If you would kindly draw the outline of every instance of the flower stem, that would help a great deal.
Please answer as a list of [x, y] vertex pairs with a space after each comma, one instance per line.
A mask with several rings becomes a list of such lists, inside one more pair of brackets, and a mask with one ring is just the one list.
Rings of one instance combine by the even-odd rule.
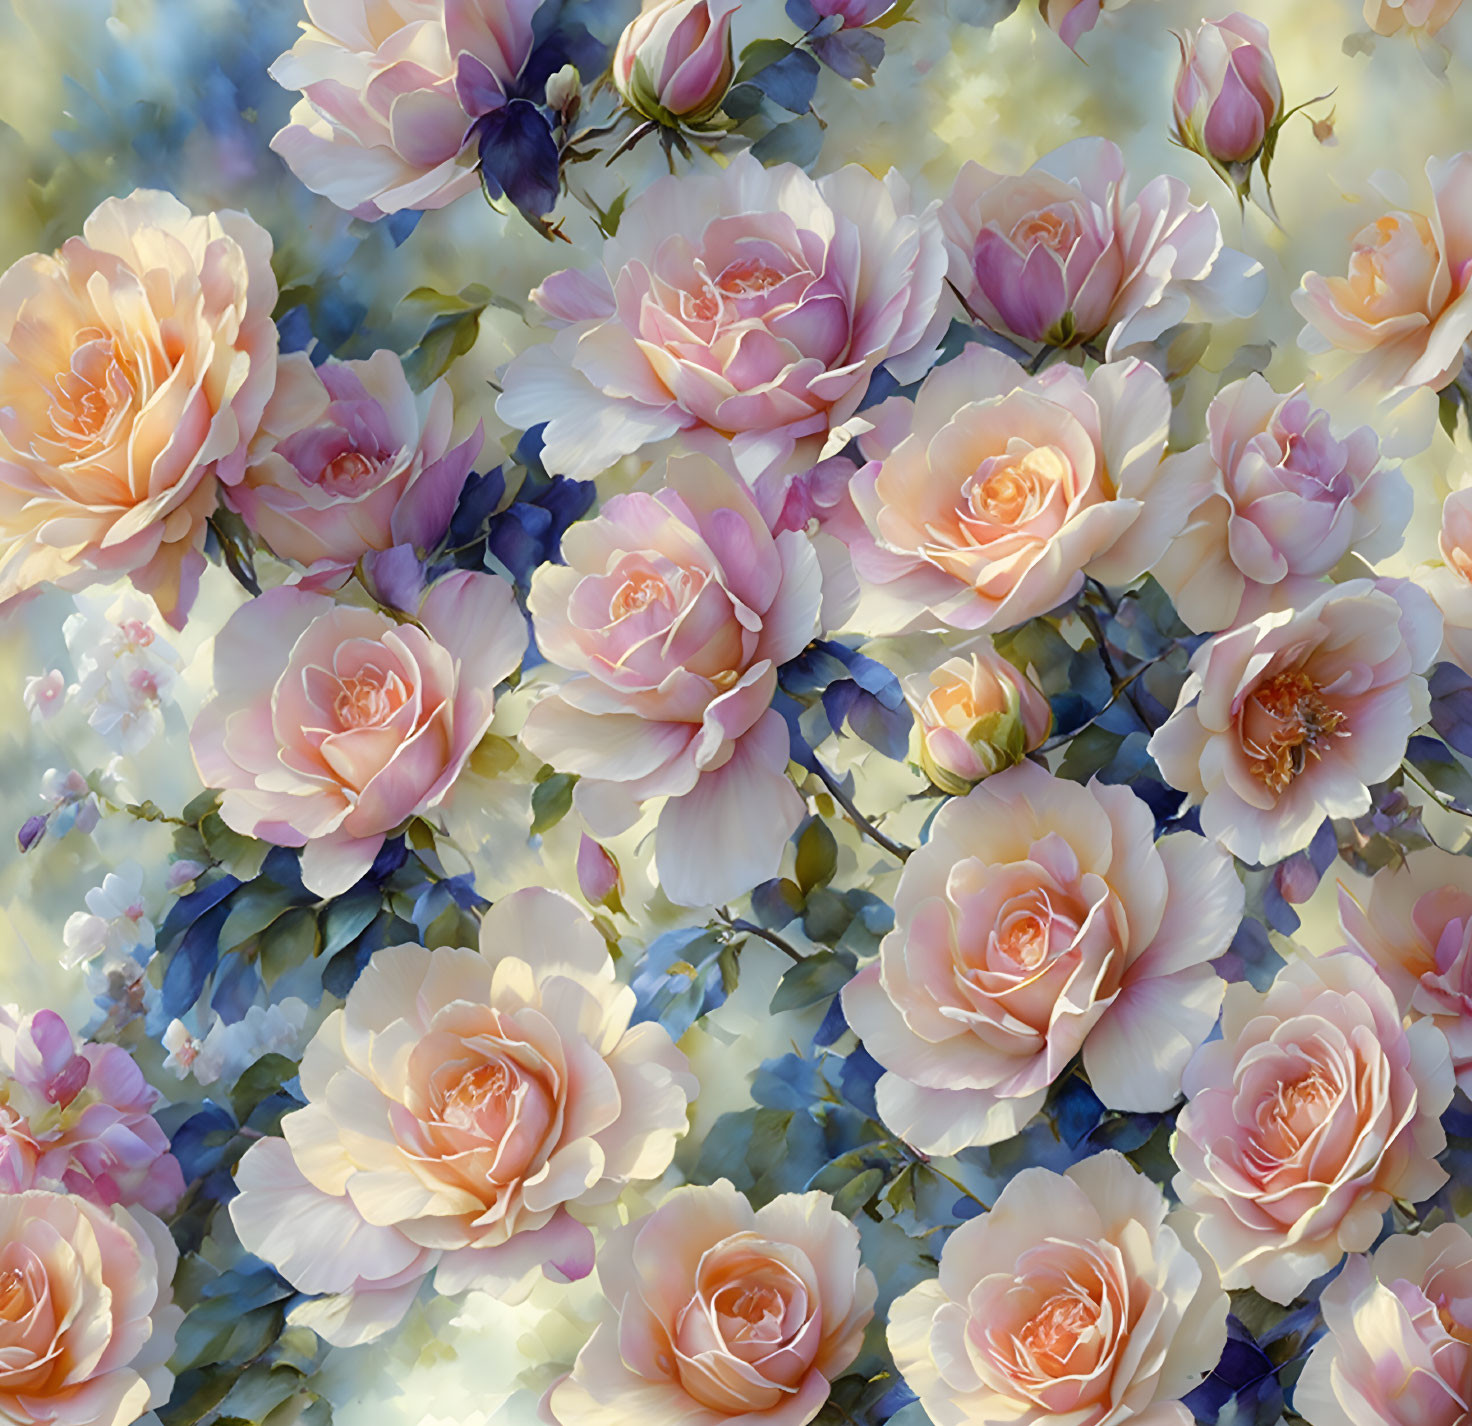
[[832, 774], [814, 755], [812, 762], [812, 767], [831, 795], [860, 832], [867, 836], [891, 855], [903, 862], [908, 859], [913, 849], [893, 840], [886, 835], [860, 811]]
[[743, 918], [733, 918], [725, 907], [716, 907], [717, 916], [726, 926], [741, 933], [755, 936], [781, 951], [796, 963], [801, 963], [806, 958], [781, 936]]

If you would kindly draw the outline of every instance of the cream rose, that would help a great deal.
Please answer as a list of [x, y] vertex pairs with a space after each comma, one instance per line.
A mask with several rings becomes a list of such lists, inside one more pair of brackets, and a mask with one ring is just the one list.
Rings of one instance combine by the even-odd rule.
[[1472, 671], [1472, 487], [1454, 490], [1444, 502], [1439, 542], [1440, 562], [1421, 567], [1414, 577], [1431, 596], [1443, 616], [1443, 656], [1467, 671]]
[[1147, 745], [1167, 782], [1201, 802], [1201, 829], [1245, 861], [1269, 865], [1307, 846], [1326, 817], [1358, 817], [1370, 807], [1370, 786], [1388, 778], [1399, 765], [1411, 734], [1429, 714], [1429, 692], [1422, 674], [1441, 643], [1441, 621], [1428, 596], [1407, 581], [1378, 583], [1363, 579], [1330, 586], [1310, 583], [1292, 606], [1245, 623], [1205, 642], [1195, 652], [1175, 710]]
[[599, 1279], [610, 1309], [578, 1356], [572, 1372], [548, 1394], [548, 1409], [559, 1426], [723, 1426], [727, 1421], [771, 1426], [803, 1426], [817, 1415], [829, 1395], [830, 1382], [855, 1359], [878, 1293], [875, 1278], [860, 1262], [859, 1233], [823, 1193], [782, 1194], [757, 1211], [724, 1179], [712, 1185], [678, 1187], [650, 1216], [615, 1233], [598, 1257]]
[[1274, 1302], [1288, 1303], [1314, 1279], [1332, 1269], [1346, 1252], [1363, 1252], [1374, 1244], [1393, 1198], [1418, 1203], [1437, 1190], [1449, 1176], [1435, 1161], [1447, 1141], [1439, 1119], [1452, 1097], [1453, 1078], [1445, 1037], [1424, 1020], [1404, 1028], [1393, 996], [1374, 970], [1356, 955], [1336, 954], [1291, 962], [1263, 993], [1242, 982], [1227, 988], [1220, 1039], [1202, 1046], [1184, 1072], [1188, 1102], [1179, 1115], [1171, 1150], [1179, 1169], [1172, 1186], [1184, 1206], [1198, 1214], [1197, 1233], [1229, 1288], [1250, 1287]]
[[586, 915], [567, 896], [527, 887], [494, 904], [483, 919], [480, 950], [402, 946], [381, 950], [306, 1049], [299, 1078], [308, 1105], [283, 1119], [283, 1138], [254, 1143], [241, 1160], [231, 1216], [242, 1243], [304, 1292], [329, 1295], [312, 1320], [325, 1339], [341, 1345], [376, 1337], [398, 1321], [431, 1269], [438, 1292], [453, 1293], [472, 1287], [513, 1294], [541, 1267], [564, 1278], [584, 1276], [592, 1267], [592, 1236], [574, 1214], [611, 1202], [629, 1181], [658, 1178], [669, 1165], [697, 1084], [666, 1031], [655, 1023], [631, 1024], [635, 994], [617, 982], [607, 946]]
[[1169, 479], [1198, 483], [1202, 501], [1151, 571], [1170, 595], [1182, 619], [1195, 631], [1217, 631], [1235, 625], [1244, 602], [1261, 607], [1274, 589], [1292, 576], [1319, 577], [1329, 573], [1350, 550], [1372, 562], [1398, 549], [1411, 511], [1411, 491], [1400, 471], [1380, 465], [1378, 438], [1368, 426], [1354, 429], [1340, 439], [1331, 432], [1328, 413], [1311, 405], [1300, 388], [1282, 397], [1257, 374], [1225, 386], [1207, 409], [1208, 441], [1171, 459]]
[[1189, 1426], [1193, 1418], [1179, 1400], [1215, 1367], [1226, 1343], [1227, 1300], [1213, 1266], [1196, 1244], [1183, 1214], [1168, 1215], [1164, 1194], [1116, 1151], [1084, 1159], [1063, 1174], [1027, 1167], [1008, 1182], [990, 1211], [959, 1226], [942, 1247], [937, 1278], [921, 1283], [894, 1302], [889, 1318], [889, 1342], [897, 1366], [935, 1426], [1127, 1426]]
[[1041, 1106], [1049, 1086], [1080, 1051], [1094, 1091], [1111, 1109], [1163, 1111], [1178, 1098], [1183, 1066], [1214, 1025], [1224, 986], [1208, 962], [1227, 947], [1240, 921], [1245, 896], [1230, 859], [1195, 833], [1176, 833], [1155, 842], [1153, 815], [1127, 787], [1066, 782], [1025, 761], [942, 806], [927, 841], [905, 863], [895, 898], [895, 927], [881, 944], [879, 957], [844, 987], [842, 1004], [849, 1023], [886, 1072], [876, 1087], [879, 1115], [891, 1130], [927, 1154], [951, 1154], [966, 1146], [998, 1142], [1017, 1132]]
[[269, 234], [245, 214], [227, 211], [196, 217], [168, 193], [140, 189], [125, 199], [106, 199], [56, 254], [23, 257], [0, 277], [0, 601], [47, 582], [71, 589], [128, 575], [176, 629], [184, 623], [204, 565], [205, 522], [216, 508], [217, 486], [237, 483], [275, 378], [278, 339], [271, 313], [277, 297]]
[[144, 1210], [104, 1209], [75, 1196], [39, 1191], [0, 1194], [0, 1418], [21, 1426], [126, 1426], [168, 1399], [174, 1378], [166, 1366], [183, 1313], [173, 1305], [171, 1284], [178, 1256], [165, 1225]]
[[1433, 200], [1427, 212], [1394, 210], [1364, 227], [1353, 238], [1346, 277], [1327, 277], [1307, 271], [1292, 301], [1306, 322], [1298, 344], [1310, 352], [1338, 351], [1347, 355], [1346, 380], [1365, 383], [1386, 394], [1422, 384], [1440, 390], [1461, 370], [1464, 345], [1472, 329], [1472, 152], [1449, 159], [1431, 158], [1425, 166]]
[[1403, 1014], [1432, 1020], [1446, 1035], [1458, 1083], [1465, 1093], [1472, 1094], [1472, 859], [1430, 847], [1409, 854], [1399, 865], [1386, 866], [1366, 882], [1359, 877], [1351, 887], [1342, 872], [1338, 899], [1340, 923], [1350, 947], [1370, 959], [1389, 986]]
[[1316, 1343], [1293, 1390], [1293, 1408], [1312, 1426], [1464, 1426], [1468, 1411], [1468, 1384], [1472, 1379], [1472, 1235], [1456, 1223], [1444, 1223], [1427, 1234], [1392, 1236], [1370, 1257], [1353, 1256], [1321, 1296], [1320, 1305], [1328, 1333]]
[[896, 398], [865, 414], [876, 426], [861, 442], [869, 462], [852, 481], [852, 497], [875, 542], [853, 548], [855, 565], [867, 585], [854, 622], [870, 632], [897, 631], [919, 624], [1001, 630], [1047, 612], [1079, 592], [1086, 573], [1109, 583], [1125, 583], [1147, 570], [1187, 520], [1192, 492], [1186, 483], [1160, 479], [1170, 411], [1169, 391], [1155, 369], [1136, 361], [1106, 364], [1086, 378], [1074, 367], [1057, 365], [1032, 378], [1012, 359], [976, 344], [926, 377], [913, 403]]

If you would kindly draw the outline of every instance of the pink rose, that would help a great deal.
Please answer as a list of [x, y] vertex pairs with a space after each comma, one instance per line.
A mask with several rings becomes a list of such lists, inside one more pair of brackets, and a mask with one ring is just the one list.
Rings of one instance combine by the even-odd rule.
[[1086, 137], [1061, 146], [1020, 176], [996, 174], [971, 161], [962, 167], [939, 217], [950, 256], [950, 281], [973, 315], [989, 327], [1031, 341], [1064, 346], [1104, 339], [1107, 358], [1152, 341], [1186, 317], [1193, 303], [1208, 316], [1249, 316], [1260, 305], [1267, 283], [1261, 265], [1224, 246], [1217, 216], [1210, 207], [1192, 205], [1182, 181], [1164, 175], [1149, 181], [1134, 200], [1126, 200], [1126, 175], [1122, 152], [1108, 140]]
[[127, 1426], [169, 1398], [174, 1378], [166, 1366], [183, 1313], [173, 1305], [171, 1283], [178, 1256], [166, 1227], [149, 1213], [103, 1208], [75, 1196], [37, 1191], [0, 1194], [0, 1419], [30, 1426]]
[[1462, 0], [1364, 0], [1364, 14], [1366, 21], [1376, 33], [1385, 36], [1394, 35], [1403, 28], [1423, 31], [1429, 35], [1435, 35], [1458, 10]]
[[1267, 138], [1284, 117], [1283, 93], [1269, 45], [1268, 28], [1259, 21], [1236, 12], [1219, 21], [1204, 21], [1188, 41], [1177, 35], [1182, 57], [1173, 95], [1176, 138], [1180, 143], [1207, 158], [1235, 186], [1241, 186], [1247, 168], [1260, 156]]
[[1440, 643], [1440, 619], [1427, 596], [1407, 581], [1378, 584], [1365, 578], [1331, 586], [1309, 584], [1291, 605], [1209, 639], [1196, 650], [1174, 712], [1147, 745], [1167, 782], [1201, 803], [1201, 830], [1246, 862], [1268, 865], [1308, 846], [1325, 817], [1358, 817], [1371, 807], [1369, 787], [1388, 778], [1399, 765], [1411, 734], [1429, 715], [1429, 691], [1422, 675]]
[[1355, 955], [1335, 954], [1292, 961], [1263, 993], [1243, 981], [1228, 987], [1222, 1013], [1222, 1037], [1201, 1047], [1185, 1070], [1186, 1103], [1170, 1145], [1179, 1170], [1172, 1184], [1184, 1207], [1198, 1214], [1196, 1232], [1229, 1289], [1249, 1287], [1273, 1301], [1286, 1304], [1345, 1254], [1371, 1248], [1393, 1199], [1418, 1203], [1437, 1190], [1449, 1176], [1434, 1160], [1447, 1143], [1439, 1119], [1452, 1097], [1453, 1081], [1445, 1038], [1425, 1020], [1404, 1029], [1394, 998], [1372, 968]]
[[1179, 1401], [1216, 1366], [1226, 1342], [1227, 1298], [1182, 1214], [1169, 1214], [1163, 1193], [1121, 1154], [1111, 1150], [1075, 1164], [1064, 1174], [1029, 1167], [1011, 1178], [989, 1212], [963, 1223], [943, 1244], [937, 1277], [914, 1286], [894, 1303], [889, 1318], [889, 1342], [897, 1367], [936, 1426], [1062, 1426], [1189, 1426], [1194, 1418]]
[[1371, 1257], [1353, 1256], [1323, 1293], [1319, 1303], [1328, 1331], [1314, 1347], [1293, 1390], [1293, 1408], [1311, 1426], [1459, 1426], [1467, 1420], [1467, 1382], [1472, 1379], [1472, 1235], [1456, 1223], [1445, 1223], [1424, 1234], [1390, 1236]]
[[929, 840], [906, 860], [895, 898], [895, 929], [882, 941], [878, 958], [843, 989], [843, 1012], [869, 1052], [886, 1070], [876, 1089], [880, 1116], [890, 1129], [924, 1153], [943, 1155], [1009, 1138], [1041, 1108], [1048, 1087], [1080, 1051], [1095, 1094], [1111, 1109], [1163, 1111], [1177, 1100], [1184, 1064], [1213, 1028], [1224, 985], [1208, 963], [1227, 947], [1241, 919], [1245, 896], [1230, 859], [1194, 832], [1154, 839], [1154, 819], [1147, 805], [1125, 787], [1069, 782], [1027, 761], [986, 780], [965, 797], [946, 802], [932, 823]]
[[592, 1270], [592, 1235], [574, 1215], [613, 1201], [629, 1181], [658, 1178], [669, 1165], [697, 1084], [664, 1028], [652, 1022], [631, 1025], [635, 994], [617, 981], [606, 944], [585, 914], [561, 893], [526, 887], [496, 902], [483, 919], [479, 950], [406, 945], [380, 950], [305, 1051], [300, 1074], [307, 1106], [284, 1116], [282, 1139], [260, 1139], [242, 1158], [230, 1216], [245, 1247], [270, 1262], [302, 1292], [330, 1295], [310, 1320], [326, 1341], [345, 1346], [379, 1335], [400, 1320], [428, 1271], [443, 1294], [475, 1287], [510, 1297], [542, 1267], [564, 1280]]
[[47, 582], [71, 589], [128, 576], [175, 628], [181, 627], [197, 591], [207, 519], [216, 509], [218, 485], [238, 482], [275, 377], [278, 337], [271, 313], [277, 297], [269, 235], [243, 212], [194, 216], [169, 194], [141, 189], [124, 199], [106, 199], [56, 254], [24, 256], [0, 277], [0, 601]]
[[1129, 0], [1039, 0], [1040, 13], [1044, 21], [1071, 49], [1075, 49], [1079, 38], [1094, 28], [1103, 12], [1121, 8]]
[[829, 432], [852, 417], [882, 361], [903, 381], [916, 379], [932, 361], [945, 320], [936, 316], [946, 262], [933, 210], [913, 215], [905, 183], [894, 170], [882, 181], [853, 164], [814, 182], [792, 163], [766, 168], [744, 151], [721, 173], [661, 178], [629, 204], [595, 274], [566, 270], [549, 277], [531, 296], [560, 330], [552, 342], [523, 352], [508, 368], [496, 410], [507, 423], [522, 429], [547, 422], [542, 460], [548, 471], [589, 479], [640, 447], [683, 433], [686, 443], [728, 460], [750, 481], [777, 461], [811, 465]]
[[934, 786], [952, 795], [962, 795], [984, 778], [1014, 764], [1046, 740], [1053, 724], [1049, 701], [1032, 679], [995, 651], [989, 642], [966, 658], [952, 658], [928, 675], [912, 675], [903, 680], [903, 689], [915, 715], [919, 762]]
[[339, 895], [366, 873], [390, 831], [443, 800], [492, 720], [495, 686], [516, 668], [526, 646], [527, 630], [508, 583], [496, 576], [460, 570], [439, 581], [425, 594], [414, 621], [398, 622], [379, 611], [336, 604], [330, 597], [287, 586], [272, 589], [237, 610], [214, 641], [214, 696], [195, 719], [190, 742], [201, 779], [224, 792], [220, 815], [233, 830], [281, 845], [303, 848], [300, 871], [307, 887], [322, 897]]
[[453, 396], [443, 379], [417, 395], [411, 390], [398, 355], [383, 349], [364, 361], [329, 362], [317, 369], [303, 353], [281, 358], [276, 389], [264, 414], [261, 436], [241, 483], [230, 491], [229, 501], [277, 556], [344, 577], [362, 555], [403, 543], [425, 550], [443, 535], [483, 439], [481, 426], [464, 442], [452, 446]]
[[61, 1018], [48, 1009], [24, 1017], [12, 1007], [0, 1006], [0, 1192], [13, 1193], [37, 1187], [76, 1194], [105, 1208], [117, 1204], [165, 1213], [174, 1209], [185, 1188], [180, 1166], [169, 1150], [169, 1139], [150, 1114], [161, 1100], [126, 1050], [116, 1044], [78, 1044]]
[[1159, 479], [1171, 405], [1164, 381], [1153, 368], [1134, 360], [1102, 366], [1086, 379], [1077, 368], [1057, 364], [1034, 378], [1006, 356], [974, 344], [926, 377], [913, 404], [896, 397], [865, 414], [878, 428], [862, 440], [870, 461], [852, 481], [851, 494], [876, 543], [852, 549], [856, 568], [867, 585], [857, 621], [870, 632], [898, 631], [918, 623], [994, 631], [1009, 628], [1057, 607], [1078, 592], [1087, 573], [1109, 583], [1127, 583], [1152, 565], [1185, 522], [1194, 492], [1187, 484]]
[[855, 1360], [877, 1296], [875, 1276], [861, 1264], [859, 1234], [852, 1224], [833, 1210], [831, 1197], [820, 1192], [781, 1194], [756, 1211], [728, 1180], [676, 1188], [651, 1215], [618, 1231], [598, 1256], [598, 1273], [609, 1311], [578, 1356], [572, 1372], [549, 1393], [548, 1408], [557, 1426], [722, 1426], [726, 1421], [774, 1426], [806, 1426], [829, 1398], [830, 1382]]
[[1443, 655], [1465, 670], [1472, 671], [1472, 487], [1451, 492], [1443, 505], [1439, 547], [1442, 563], [1424, 568], [1417, 573], [1417, 580], [1430, 594], [1443, 616]]
[[1328, 574], [1350, 550], [1374, 560], [1398, 549], [1411, 509], [1411, 490], [1399, 471], [1379, 465], [1379, 442], [1372, 428], [1358, 427], [1339, 440], [1332, 434], [1328, 413], [1313, 406], [1299, 388], [1282, 397], [1256, 374], [1222, 388], [1207, 411], [1208, 441], [1169, 460], [1169, 479], [1196, 483], [1201, 500], [1187, 524], [1151, 570], [1171, 597], [1181, 618], [1195, 631], [1216, 631], [1235, 625], [1244, 602], [1261, 609], [1274, 587], [1293, 576], [1318, 577]]
[[643, 116], [673, 127], [697, 128], [715, 115], [730, 86], [735, 68], [730, 35], [730, 22], [740, 0], [654, 0], [626, 27], [619, 39], [612, 66], [613, 83], [626, 103]]
[[284, 88], [303, 94], [270, 144], [304, 185], [360, 218], [375, 219], [401, 210], [439, 209], [478, 185], [473, 155], [461, 156], [471, 119], [505, 104], [505, 87], [520, 73], [533, 45], [532, 19], [542, 0], [390, 0], [370, 5], [367, 0], [315, 0], [295, 46], [272, 63], [270, 76]]
[[1446, 1035], [1459, 1087], [1472, 1095], [1472, 860], [1431, 847], [1411, 853], [1400, 865], [1385, 867], [1370, 880], [1362, 901], [1341, 881], [1338, 896], [1340, 924], [1351, 948], [1372, 962], [1392, 991], [1403, 1014], [1432, 1020]]
[[1309, 352], [1339, 351], [1349, 356], [1344, 378], [1388, 393], [1423, 384], [1438, 390], [1450, 383], [1462, 366], [1464, 345], [1472, 329], [1472, 154], [1466, 152], [1450, 159], [1431, 158], [1425, 167], [1433, 198], [1429, 213], [1393, 211], [1361, 229], [1353, 238], [1347, 277], [1326, 277], [1307, 271], [1292, 301], [1306, 322], [1298, 344]]
[[535, 571], [529, 601], [539, 648], [550, 662], [575, 674], [532, 707], [521, 736], [528, 749], [556, 768], [579, 775], [577, 805], [596, 833], [610, 835], [630, 824], [644, 801], [665, 797], [655, 837], [655, 864], [662, 890], [679, 905], [717, 904], [776, 874], [785, 843], [803, 816], [803, 801], [786, 776], [790, 738], [784, 720], [771, 708], [779, 666], [796, 656], [823, 628], [823, 569], [809, 536], [793, 531], [771, 536], [741, 483], [707, 458], [694, 456], [670, 460], [665, 491], [614, 496], [595, 519], [574, 525], [562, 539], [563, 565], [545, 564]]

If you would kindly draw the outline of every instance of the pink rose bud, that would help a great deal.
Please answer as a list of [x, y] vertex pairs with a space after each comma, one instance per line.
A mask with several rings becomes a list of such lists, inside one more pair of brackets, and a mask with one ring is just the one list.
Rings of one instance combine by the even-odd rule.
[[619, 895], [621, 887], [621, 877], [617, 861], [597, 842], [583, 833], [580, 842], [576, 864], [578, 882], [582, 894], [590, 904], [619, 909]]
[[619, 38], [612, 69], [615, 86], [627, 104], [638, 113], [669, 127], [695, 128], [707, 124], [715, 115], [730, 86], [735, 69], [729, 25], [740, 0], [660, 0], [645, 7]]
[[1262, 153], [1266, 142], [1284, 116], [1282, 89], [1270, 50], [1268, 30], [1261, 22], [1236, 12], [1222, 20], [1203, 22], [1189, 41], [1178, 35], [1183, 59], [1174, 92], [1175, 133], [1180, 143], [1205, 157], [1234, 187], [1245, 188], [1245, 171]]

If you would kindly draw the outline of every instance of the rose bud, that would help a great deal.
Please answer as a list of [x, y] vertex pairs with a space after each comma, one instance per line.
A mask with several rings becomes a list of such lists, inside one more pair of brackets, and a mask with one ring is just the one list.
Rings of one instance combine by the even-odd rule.
[[576, 871], [579, 887], [585, 899], [594, 906], [604, 906], [616, 911], [623, 911], [620, 900], [621, 876], [617, 862], [603, 846], [584, 833], [581, 838], [576, 860]]
[[697, 128], [711, 121], [729, 89], [735, 69], [729, 25], [740, 0], [660, 0], [647, 6], [625, 29], [617, 44], [612, 70], [615, 86], [626, 103], [640, 115], [669, 127]]
[[1204, 21], [1189, 40], [1177, 35], [1183, 58], [1174, 91], [1175, 132], [1179, 143], [1203, 156], [1239, 194], [1246, 194], [1247, 173], [1285, 116], [1282, 89], [1269, 47], [1267, 29], [1261, 22], [1236, 12], [1219, 21]]
[[984, 778], [1014, 764], [1045, 741], [1053, 723], [1048, 701], [1034, 683], [989, 646], [985, 651], [945, 662], [927, 678], [915, 674], [904, 680], [904, 689], [915, 715], [920, 765], [935, 787], [958, 797]]

